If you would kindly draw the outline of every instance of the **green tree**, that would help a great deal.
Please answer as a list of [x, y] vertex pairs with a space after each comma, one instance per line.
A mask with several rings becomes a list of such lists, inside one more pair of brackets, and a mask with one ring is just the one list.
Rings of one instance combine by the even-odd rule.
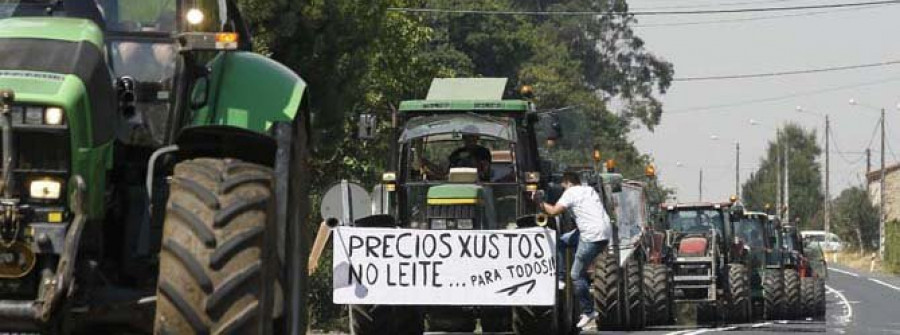
[[860, 187], [852, 187], [844, 190], [832, 203], [831, 222], [831, 230], [854, 248], [858, 250], [869, 251], [876, 249], [879, 231], [878, 211], [871, 202], [867, 191]]
[[821, 220], [814, 220], [822, 208], [824, 198], [821, 183], [822, 176], [818, 159], [822, 151], [817, 142], [817, 136], [814, 130], [808, 131], [795, 124], [788, 124], [780, 129], [775, 140], [769, 142], [766, 156], [760, 159], [759, 168], [743, 185], [742, 200], [750, 208], [756, 210], [762, 210], [768, 205], [774, 206], [778, 190], [777, 179], [782, 170], [777, 164], [778, 158], [784, 147], [788, 148], [788, 153], [790, 192], [790, 212], [792, 219], [799, 218], [803, 227], [821, 227]]

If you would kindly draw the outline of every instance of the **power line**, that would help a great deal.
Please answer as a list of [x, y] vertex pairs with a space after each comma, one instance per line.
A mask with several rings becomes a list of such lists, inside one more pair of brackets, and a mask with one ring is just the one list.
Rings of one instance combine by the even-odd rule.
[[658, 6], [643, 8], [633, 8], [633, 10], [638, 11], [648, 10], [671, 9], [696, 8], [707, 8], [722, 7], [742, 5], [753, 5], [773, 3], [779, 3], [795, 1], [797, 0], [758, 0], [756, 1], [749, 1], [727, 2], [721, 2], [713, 4], [688, 4], [674, 5]]
[[640, 24], [633, 24], [631, 27], [640, 28], [670, 27], [704, 25], [728, 23], [733, 23], [768, 20], [797, 17], [807, 17], [844, 12], [855, 11], [875, 8], [879, 8], [884, 6], [897, 5], [895, 4], [888, 4], [884, 5], [876, 5], [865, 7], [848, 8], [822, 11], [802, 13], [784, 14], [743, 18], [710, 20], [683, 22], [662, 23]]
[[446, 8], [423, 8], [393, 7], [387, 8], [387, 11], [394, 12], [425, 14], [460, 14], [506, 16], [588, 16], [611, 15], [650, 16], [685, 15], [699, 15], [745, 13], [766, 12], [775, 12], [854, 7], [900, 3], [900, 0], [884, 0], [880, 1], [873, 1], [853, 3], [825, 4], [815, 5], [780, 7], [766, 7], [731, 9], [699, 10], [669, 11], [609, 11], [526, 11], [492, 10], [456, 9]]
[[867, 68], [880, 67], [900, 64], [900, 60], [891, 60], [882, 62], [843, 66], [839, 66], [811, 69], [785, 71], [761, 73], [708, 76], [674, 78], [673, 81], [679, 82], [698, 81], [721, 80], [746, 79], [755, 78], [773, 77], [793, 75], [808, 74], [839, 71]]
[[816, 90], [806, 91], [771, 97], [745, 100], [731, 103], [717, 104], [687, 108], [666, 111], [665, 114], [670, 115], [689, 114], [699, 112], [709, 112], [733, 107], [744, 106], [777, 101], [787, 100], [795, 98], [849, 89], [888, 83], [889, 82], [900, 81], [900, 77], [892, 77], [873, 81], [833, 87]]

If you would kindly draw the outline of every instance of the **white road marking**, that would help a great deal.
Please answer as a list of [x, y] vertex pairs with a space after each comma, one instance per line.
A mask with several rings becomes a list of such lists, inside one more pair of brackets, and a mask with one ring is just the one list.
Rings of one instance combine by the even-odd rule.
[[852, 320], [853, 314], [853, 310], [852, 306], [847, 299], [842, 293], [827, 285], [826, 284], [826, 289], [832, 293], [838, 296], [841, 301], [845, 307], [845, 314], [841, 318], [842, 323], [847, 324]]
[[848, 275], [855, 277], [860, 277], [860, 275], [855, 273], [839, 269], [835, 268], [828, 268], [828, 271], [833, 271]]
[[677, 331], [665, 334], [666, 335], [683, 335], [689, 332], [696, 331], [694, 330], [680, 330], [682, 331]]
[[759, 328], [774, 324], [771, 322], [766, 322], [764, 323], [760, 323], [752, 325], [751, 328]]
[[713, 328], [703, 329], [687, 333], [682, 334], [685, 335], [696, 335], [713, 332], [719, 332], [736, 330], [739, 328], [735, 326], [730, 326], [732, 327]]
[[886, 287], [890, 288], [894, 290], [900, 291], [900, 287], [887, 283], [878, 279], [870, 278], [867, 279], [869, 280], [876, 283]]

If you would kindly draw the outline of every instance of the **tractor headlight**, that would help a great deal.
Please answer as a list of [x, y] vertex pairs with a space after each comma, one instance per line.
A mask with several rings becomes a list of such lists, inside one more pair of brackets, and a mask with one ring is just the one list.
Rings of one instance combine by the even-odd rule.
[[44, 115], [44, 120], [45, 124], [50, 125], [62, 125], [64, 116], [62, 115], [64, 114], [62, 109], [57, 107], [50, 107], [45, 110]]
[[34, 199], [55, 200], [60, 198], [62, 191], [62, 183], [59, 181], [51, 179], [39, 179], [31, 182], [29, 187], [30, 197]]
[[205, 16], [201, 10], [194, 8], [187, 10], [185, 17], [188, 23], [192, 25], [197, 25], [201, 24], [204, 20]]

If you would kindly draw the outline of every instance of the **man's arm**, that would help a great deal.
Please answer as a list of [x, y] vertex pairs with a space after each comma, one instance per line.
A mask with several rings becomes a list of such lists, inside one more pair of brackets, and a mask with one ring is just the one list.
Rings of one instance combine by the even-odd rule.
[[544, 202], [543, 201], [540, 205], [541, 209], [546, 213], [554, 216], [562, 214], [566, 209], [567, 208], [559, 203], [558, 203], [554, 205]]

